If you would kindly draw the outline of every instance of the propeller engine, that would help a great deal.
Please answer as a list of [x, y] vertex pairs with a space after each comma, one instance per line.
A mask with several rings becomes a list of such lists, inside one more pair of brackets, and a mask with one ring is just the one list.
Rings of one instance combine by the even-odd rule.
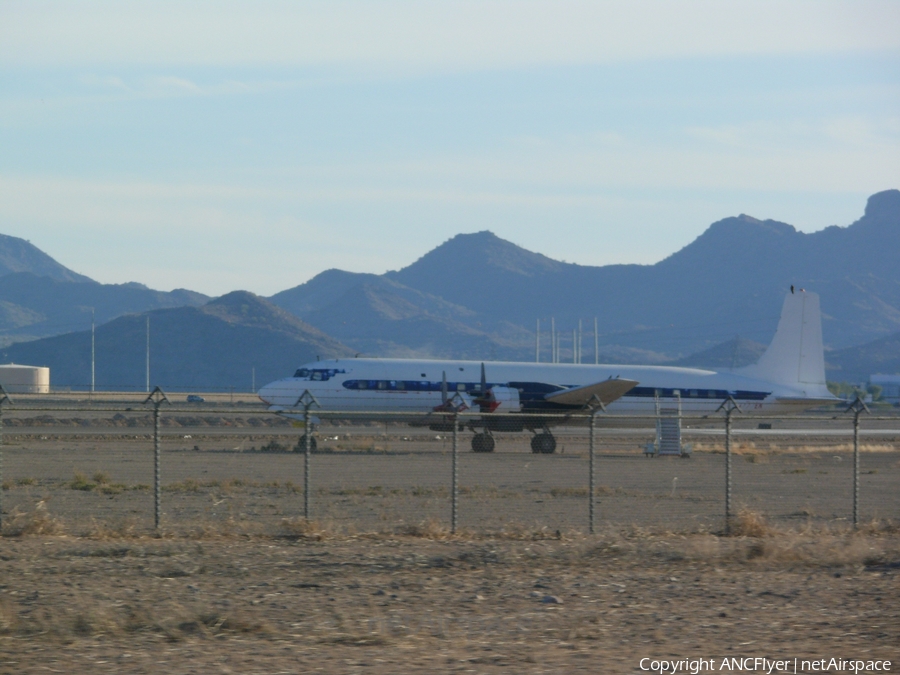
[[485, 365], [481, 363], [481, 384], [478, 397], [474, 401], [483, 413], [504, 412], [520, 412], [521, 408], [518, 389], [504, 386], [496, 385], [488, 389]]

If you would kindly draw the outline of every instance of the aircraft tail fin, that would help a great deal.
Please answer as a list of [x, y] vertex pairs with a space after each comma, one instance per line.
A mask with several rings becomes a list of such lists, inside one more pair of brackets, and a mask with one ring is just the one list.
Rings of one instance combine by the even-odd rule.
[[816, 293], [801, 291], [786, 295], [776, 333], [772, 341], [757, 363], [735, 371], [750, 377], [809, 390], [809, 394], [826, 389], [822, 332], [819, 297]]

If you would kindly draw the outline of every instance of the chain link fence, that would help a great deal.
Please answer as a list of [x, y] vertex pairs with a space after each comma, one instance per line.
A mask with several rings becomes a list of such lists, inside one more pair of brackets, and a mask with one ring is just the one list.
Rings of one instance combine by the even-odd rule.
[[[589, 532], [612, 526], [687, 531], [723, 531], [747, 513], [785, 527], [827, 523], [848, 526], [873, 520], [896, 520], [900, 513], [900, 415], [860, 413], [855, 454], [853, 410], [783, 417], [735, 414], [726, 439], [724, 415], [682, 419], [683, 456], [649, 456], [657, 434], [656, 418], [594, 414], [582, 414], [547, 420], [557, 441], [554, 454], [533, 453], [530, 432], [495, 433], [493, 452], [472, 452], [477, 415], [457, 415], [455, 433], [450, 415], [436, 427], [408, 425], [385, 413], [340, 417], [321, 410], [307, 453], [302, 420], [270, 414], [257, 405], [226, 402], [192, 407], [160, 405], [158, 434], [154, 427], [154, 408], [137, 400], [129, 404], [18, 403], [2, 406], [2, 532], [8, 535], [39, 527], [67, 532], [110, 531], [216, 532], [224, 530], [290, 534], [313, 526], [352, 531], [454, 530], [472, 532]], [[730, 499], [725, 481], [731, 473]]]

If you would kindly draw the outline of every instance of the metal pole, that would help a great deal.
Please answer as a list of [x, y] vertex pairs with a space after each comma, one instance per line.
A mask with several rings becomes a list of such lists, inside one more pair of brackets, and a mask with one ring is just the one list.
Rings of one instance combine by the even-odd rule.
[[551, 363], [557, 363], [557, 337], [555, 329], [555, 318], [551, 317]]
[[535, 362], [538, 363], [540, 362], [540, 319], [536, 319], [536, 329], [535, 352]]
[[732, 516], [732, 465], [731, 442], [731, 417], [733, 408], [729, 408], [726, 413], [725, 436], [726, 470], [726, 488], [725, 501], [726, 535], [731, 534]]
[[573, 354], [573, 363], [578, 364], [578, 355], [577, 332], [577, 328], [573, 328], [573, 344], [572, 348]]
[[155, 507], [154, 511], [155, 517], [155, 529], [159, 530], [161, 517], [161, 477], [160, 436], [159, 438], [160, 420], [160, 405], [161, 401], [154, 401], [154, 485]]
[[[727, 399], [720, 405], [716, 412], [724, 411], [726, 415], [725, 422], [725, 451], [726, 459], [725, 463], [726, 467], [725, 476], [725, 529], [726, 535], [731, 534], [732, 524], [732, 465], [731, 442], [731, 424], [732, 412], [742, 412], [738, 404], [730, 394]], [[680, 413], [680, 401], [679, 403], [679, 415]]]
[[457, 530], [458, 520], [458, 423], [458, 413], [454, 413], [453, 418], [452, 460], [452, 477], [451, 500], [451, 533], [455, 534]]
[[311, 446], [310, 423], [310, 415], [309, 413], [311, 402], [307, 401], [304, 406], [304, 466], [304, 518], [309, 521], [310, 515], [310, 464]]
[[583, 320], [579, 319], [578, 324], [578, 363], [582, 363], [582, 340], [583, 330], [582, 321]]
[[146, 320], [146, 391], [150, 392], [150, 317], [148, 313]]
[[91, 339], [91, 392], [95, 392], [95, 311], [92, 307]]
[[595, 438], [595, 414], [592, 413], [590, 419], [589, 461], [589, 534], [595, 534]]
[[161, 463], [160, 440], [160, 407], [163, 402], [169, 403], [168, 398], [160, 387], [156, 386], [145, 400], [143, 404], [153, 403], [154, 407], [154, 517], [155, 529], [159, 530], [161, 519]]
[[862, 399], [858, 394], [852, 404], [847, 408], [845, 412], [853, 411], [854, 415], [853, 440], [854, 445], [853, 468], [853, 525], [856, 529], [859, 524], [859, 465], [860, 461], [859, 450], [859, 419], [862, 412], [870, 412]]
[[594, 319], [594, 348], [595, 364], [599, 364], [599, 347], [598, 324], [598, 320], [596, 316]]
[[859, 452], [859, 423], [860, 409], [856, 409], [854, 416], [854, 449], [853, 472], [853, 524], [854, 528], [858, 528], [859, 522]]
[[2, 417], [2, 408], [3, 400], [0, 400], [0, 534], [2, 534], [2, 439], [2, 426], [3, 422]]

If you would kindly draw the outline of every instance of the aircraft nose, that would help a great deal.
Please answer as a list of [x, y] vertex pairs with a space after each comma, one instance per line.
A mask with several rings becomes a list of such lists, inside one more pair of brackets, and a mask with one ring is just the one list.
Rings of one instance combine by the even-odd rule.
[[257, 395], [263, 402], [269, 405], [272, 405], [276, 390], [277, 389], [273, 386], [274, 382], [264, 386], [258, 390]]

